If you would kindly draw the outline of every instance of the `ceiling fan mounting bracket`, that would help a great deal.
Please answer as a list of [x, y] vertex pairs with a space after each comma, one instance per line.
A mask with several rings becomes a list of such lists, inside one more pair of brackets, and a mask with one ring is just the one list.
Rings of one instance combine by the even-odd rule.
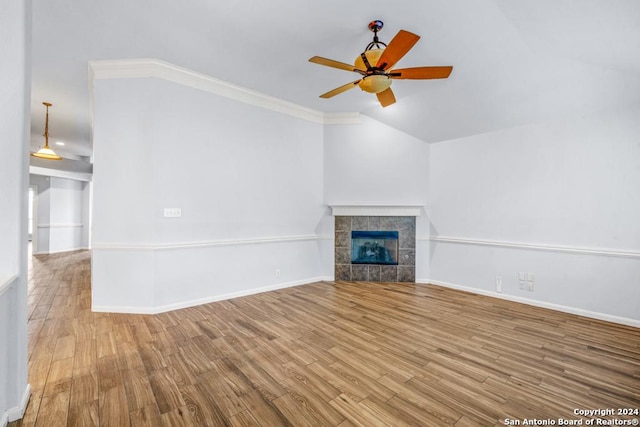
[[382, 29], [384, 25], [384, 24], [382, 21], [378, 20], [373, 20], [375, 21], [371, 21], [368, 25], [368, 27], [372, 32], [376, 33]]
[[369, 43], [365, 49], [365, 52], [374, 48], [374, 47], [380, 49], [381, 45], [385, 47], [388, 46], [384, 43], [379, 41], [377, 33], [383, 29], [384, 23], [379, 20], [373, 20], [368, 25], [369, 30], [374, 33], [373, 41]]

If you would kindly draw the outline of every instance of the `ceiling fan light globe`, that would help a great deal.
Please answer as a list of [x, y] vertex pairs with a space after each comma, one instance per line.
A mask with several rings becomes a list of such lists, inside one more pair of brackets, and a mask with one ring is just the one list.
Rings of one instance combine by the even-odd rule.
[[61, 160], [62, 158], [56, 154], [53, 150], [47, 147], [43, 147], [45, 148], [41, 148], [35, 153], [30, 154], [34, 157], [41, 158], [49, 160]]
[[[378, 61], [384, 50], [385, 49], [372, 49], [364, 52], [364, 53], [371, 67], [375, 67]], [[359, 54], [354, 61], [354, 66], [359, 69], [364, 70], [368, 69], [362, 58]]]
[[359, 83], [359, 87], [364, 91], [371, 93], [379, 93], [385, 90], [391, 86], [392, 80], [388, 76], [384, 75], [371, 75], [363, 78]]

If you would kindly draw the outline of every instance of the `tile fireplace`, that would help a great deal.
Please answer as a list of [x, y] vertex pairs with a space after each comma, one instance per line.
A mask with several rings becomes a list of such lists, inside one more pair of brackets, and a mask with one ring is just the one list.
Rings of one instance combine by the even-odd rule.
[[335, 215], [335, 280], [354, 281], [401, 282], [415, 282], [415, 250], [416, 220], [415, 216], [347, 216]]

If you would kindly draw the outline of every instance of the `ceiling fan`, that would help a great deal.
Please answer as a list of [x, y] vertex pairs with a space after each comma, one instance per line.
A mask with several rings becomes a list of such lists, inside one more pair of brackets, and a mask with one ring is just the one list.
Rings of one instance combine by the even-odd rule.
[[382, 28], [384, 24], [379, 19], [369, 23], [368, 27], [374, 34], [373, 41], [369, 43], [365, 49], [356, 59], [353, 65], [317, 56], [310, 58], [309, 62], [358, 73], [363, 77], [320, 95], [321, 98], [330, 98], [351, 89], [357, 85], [364, 91], [376, 94], [379, 101], [383, 107], [393, 104], [396, 100], [391, 88], [392, 79], [439, 79], [449, 77], [453, 66], [432, 66], [398, 69], [392, 70], [393, 66], [418, 42], [420, 36], [404, 30], [400, 30], [388, 45], [379, 41], [377, 34]]

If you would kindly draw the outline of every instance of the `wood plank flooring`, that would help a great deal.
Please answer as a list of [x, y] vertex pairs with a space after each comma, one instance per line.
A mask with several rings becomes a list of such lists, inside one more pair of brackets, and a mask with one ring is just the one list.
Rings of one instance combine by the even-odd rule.
[[338, 282], [311, 284], [152, 316], [91, 313], [90, 253], [83, 252], [33, 257], [29, 289], [29, 380], [33, 391], [24, 419], [11, 425], [16, 426], [340, 426], [463, 426], [506, 425], [506, 419], [578, 419], [573, 409], [640, 408], [640, 330], [429, 285]]

